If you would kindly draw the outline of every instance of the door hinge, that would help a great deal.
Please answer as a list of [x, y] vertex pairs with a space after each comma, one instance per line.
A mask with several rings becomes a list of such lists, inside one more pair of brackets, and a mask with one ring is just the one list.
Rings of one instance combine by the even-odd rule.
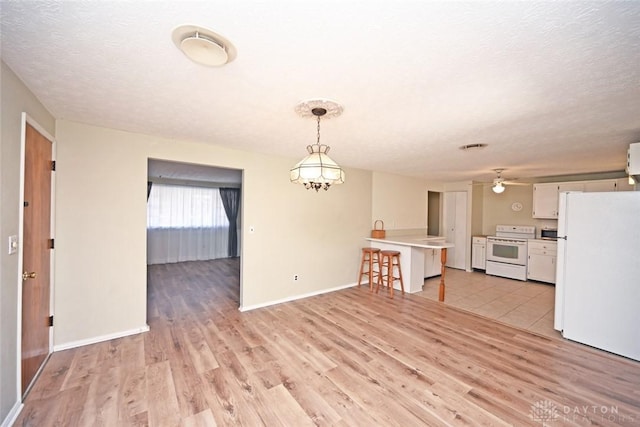
[[53, 241], [56, 239], [52, 238], [50, 239], [49, 240], [49, 249], [54, 249], [55, 242]]
[[28, 201], [24, 201], [23, 204], [24, 207], [28, 207], [29, 206], [29, 202]]
[[54, 159], [51, 163], [51, 169], [52, 171], [56, 171], [56, 162]]
[[49, 327], [53, 327], [54, 323], [54, 317], [52, 314], [50, 317], [49, 315], [48, 321], [48, 325]]

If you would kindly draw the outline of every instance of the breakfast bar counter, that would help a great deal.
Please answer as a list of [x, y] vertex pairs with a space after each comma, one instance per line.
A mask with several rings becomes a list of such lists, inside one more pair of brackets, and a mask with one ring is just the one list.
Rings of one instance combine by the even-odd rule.
[[[424, 282], [425, 260], [424, 249], [437, 249], [441, 250], [441, 276], [439, 294], [439, 300], [444, 302], [445, 288], [445, 268], [447, 248], [453, 248], [454, 244], [444, 242], [444, 237], [440, 236], [420, 235], [402, 235], [382, 238], [369, 237], [364, 240], [370, 241], [372, 246], [378, 247], [382, 250], [392, 250], [401, 252], [400, 261], [401, 267], [405, 283], [405, 290], [410, 293], [421, 292]], [[393, 287], [399, 289], [398, 285]]]

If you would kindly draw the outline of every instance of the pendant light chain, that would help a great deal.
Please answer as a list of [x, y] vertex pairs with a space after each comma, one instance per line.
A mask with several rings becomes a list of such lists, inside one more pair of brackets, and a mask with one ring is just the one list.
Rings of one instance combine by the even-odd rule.
[[317, 117], [317, 145], [320, 145], [320, 121], [321, 117], [319, 114]]

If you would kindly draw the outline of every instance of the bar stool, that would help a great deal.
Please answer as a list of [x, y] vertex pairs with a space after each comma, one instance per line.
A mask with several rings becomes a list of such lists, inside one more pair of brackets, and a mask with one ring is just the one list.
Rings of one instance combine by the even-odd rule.
[[[377, 294], [381, 283], [382, 284], [388, 286], [390, 297], [393, 298], [394, 293], [394, 289], [393, 285], [396, 280], [400, 280], [401, 291], [404, 296], [404, 288], [400, 262], [400, 251], [394, 251], [384, 250], [380, 252], [381, 258], [381, 267], [380, 274], [381, 280], [379, 280], [375, 291]], [[397, 276], [394, 275], [394, 267], [397, 267]]]
[[358, 286], [361, 286], [362, 275], [367, 275], [370, 289], [370, 291], [373, 291], [373, 286], [374, 278], [377, 278], [378, 283], [380, 280], [380, 248], [366, 247], [362, 249], [362, 256], [358, 282]]

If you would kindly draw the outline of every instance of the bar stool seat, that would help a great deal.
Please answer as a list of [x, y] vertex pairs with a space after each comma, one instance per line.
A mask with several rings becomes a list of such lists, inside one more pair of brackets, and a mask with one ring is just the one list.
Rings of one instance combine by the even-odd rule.
[[373, 286], [374, 280], [379, 283], [380, 279], [380, 254], [381, 250], [379, 248], [371, 247], [364, 247], [362, 250], [362, 254], [361, 263], [358, 280], [358, 285], [360, 287], [363, 275], [368, 276], [368, 280], [370, 291], [373, 291]]
[[[393, 285], [396, 280], [399, 280], [403, 296], [404, 294], [404, 289], [403, 280], [400, 262], [400, 252], [398, 251], [384, 250], [380, 252], [381, 260], [380, 280], [378, 282], [375, 292], [378, 293], [380, 285], [387, 286], [389, 290], [389, 295], [392, 299], [394, 295], [394, 289]], [[394, 273], [394, 266], [396, 271]]]

